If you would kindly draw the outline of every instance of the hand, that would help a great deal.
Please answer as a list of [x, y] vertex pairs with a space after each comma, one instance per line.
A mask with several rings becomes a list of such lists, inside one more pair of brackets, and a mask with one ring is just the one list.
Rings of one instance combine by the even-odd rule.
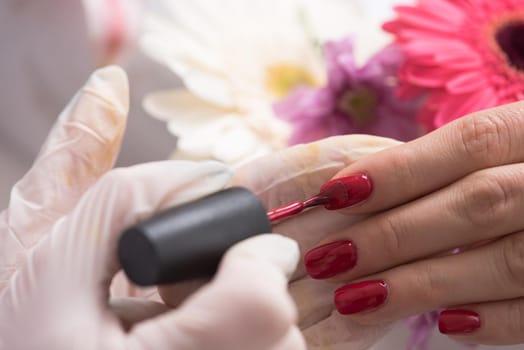
[[[331, 138], [307, 145], [301, 145], [261, 158], [238, 169], [233, 180], [233, 184], [248, 187], [258, 194], [268, 208], [273, 208], [293, 200], [303, 200], [317, 193], [322, 185], [346, 166], [370, 154], [400, 143], [389, 139], [369, 136], [354, 135]], [[314, 280], [308, 277], [302, 262], [291, 279], [290, 292], [298, 307], [298, 323], [306, 340], [309, 349], [357, 350], [366, 349], [383, 336], [389, 328], [389, 323], [371, 326], [363, 326], [336, 312], [333, 302], [333, 292], [337, 286], [333, 284]], [[282, 222], [274, 227], [274, 231], [294, 239], [299, 243], [302, 256], [323, 238], [344, 228], [363, 218], [353, 217], [327, 211], [322, 208], [316, 208], [294, 218]], [[164, 298], [169, 299], [169, 295], [164, 292]]]
[[[339, 311], [358, 323], [372, 325], [392, 321], [423, 312], [444, 308], [438, 320], [441, 332], [466, 343], [492, 344], [518, 344], [524, 341], [524, 103], [520, 102], [467, 116], [417, 140], [384, 151], [356, 162], [337, 174], [337, 179], [351, 174], [366, 173], [375, 186], [368, 199], [344, 211], [351, 215], [377, 213], [353, 226], [323, 235], [315, 251], [309, 253], [309, 270], [318, 278], [331, 277], [330, 282], [341, 283], [358, 280], [335, 292], [335, 302]], [[354, 255], [358, 252], [356, 264], [339, 269], [321, 257], [328, 243], [350, 247]], [[452, 254], [454, 248], [460, 248], [460, 253]]]
[[0, 215], [0, 349], [32, 350], [81, 349], [167, 349], [197, 350], [204, 349], [282, 349], [305, 350], [303, 339], [295, 325], [296, 311], [287, 291], [287, 278], [295, 268], [298, 258], [296, 242], [278, 235], [264, 235], [239, 243], [227, 252], [214, 279], [181, 305], [177, 310], [171, 311], [163, 304], [143, 299], [109, 300], [109, 285], [119, 266], [116, 257], [116, 241], [124, 228], [167, 207], [191, 200], [218, 190], [230, 181], [228, 168], [214, 162], [197, 163], [181, 161], [159, 162], [110, 171], [122, 140], [128, 108], [128, 88], [125, 73], [116, 67], [109, 67], [96, 72], [63, 112], [31, 170], [13, 189], [9, 208]]

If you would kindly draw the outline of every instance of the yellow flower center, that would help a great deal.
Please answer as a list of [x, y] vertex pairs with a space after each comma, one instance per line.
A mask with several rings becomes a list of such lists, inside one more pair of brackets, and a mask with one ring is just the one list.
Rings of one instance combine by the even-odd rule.
[[281, 98], [286, 96], [295, 88], [299, 86], [318, 86], [318, 83], [310, 72], [303, 67], [295, 64], [285, 63], [277, 63], [268, 66], [266, 73], [266, 85], [271, 94], [277, 98]]
[[338, 109], [348, 116], [353, 121], [356, 126], [362, 126], [374, 119], [375, 115], [377, 101], [377, 97], [373, 91], [365, 88], [356, 88], [356, 89], [348, 91], [341, 95], [338, 101]]

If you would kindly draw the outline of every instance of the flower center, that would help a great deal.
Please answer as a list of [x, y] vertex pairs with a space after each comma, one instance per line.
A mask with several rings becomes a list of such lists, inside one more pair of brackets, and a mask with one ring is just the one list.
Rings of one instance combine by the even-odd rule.
[[266, 73], [266, 85], [269, 91], [277, 98], [281, 98], [286, 96], [295, 88], [299, 86], [317, 86], [318, 84], [313, 75], [307, 70], [305, 68], [298, 65], [287, 63], [277, 63], [272, 65], [268, 66]]
[[371, 89], [360, 87], [360, 88], [349, 90], [343, 93], [339, 99], [337, 105], [339, 110], [345, 114], [354, 122], [356, 126], [361, 126], [371, 121], [375, 116], [377, 101], [377, 97]]
[[496, 34], [496, 39], [497, 43], [501, 49], [506, 55], [511, 65], [521, 70], [524, 70], [524, 22], [518, 22], [511, 22], [499, 29]]

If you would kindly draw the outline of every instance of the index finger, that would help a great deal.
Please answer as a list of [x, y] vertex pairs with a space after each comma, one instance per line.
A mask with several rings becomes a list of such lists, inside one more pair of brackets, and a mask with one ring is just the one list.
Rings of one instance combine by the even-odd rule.
[[338, 173], [334, 179], [356, 174], [367, 174], [373, 184], [373, 189], [370, 195], [364, 202], [344, 210], [353, 214], [380, 211], [405, 203], [441, 188], [469, 174], [481, 169], [524, 161], [524, 101], [471, 114], [455, 121], [431, 133], [413, 141], [388, 149], [355, 162]]
[[34, 244], [46, 229], [58, 218], [68, 213], [87, 189], [112, 167], [118, 153], [125, 128], [128, 110], [128, 83], [126, 73], [120, 68], [114, 66], [97, 70], [61, 113], [32, 168], [12, 189], [7, 217], [10, 228], [19, 235], [18, 239], [26, 246]]

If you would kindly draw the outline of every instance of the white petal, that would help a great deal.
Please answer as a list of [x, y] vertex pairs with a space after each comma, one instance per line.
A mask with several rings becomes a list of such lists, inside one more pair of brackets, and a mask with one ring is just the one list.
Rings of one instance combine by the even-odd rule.
[[169, 1], [163, 0], [165, 10], [154, 12], [146, 23], [146, 33], [141, 44], [149, 54], [168, 65], [181, 77], [192, 92], [201, 97], [223, 106], [234, 106], [241, 107], [244, 99], [260, 99], [270, 104], [273, 98], [267, 90], [266, 77], [268, 66], [285, 63], [301, 66], [315, 76], [322, 77], [322, 64], [303, 28], [300, 24], [300, 10], [296, 1], [264, 0], [225, 0], [221, 1], [189, 0]]
[[147, 95], [143, 102], [143, 106], [146, 111], [153, 116], [159, 119], [169, 121], [169, 130], [176, 135], [185, 134], [215, 121], [228, 112], [228, 111], [207, 102], [193, 95], [186, 90], [170, 90], [157, 92]]
[[231, 121], [226, 117], [222, 117], [212, 122], [206, 124], [180, 135], [177, 146], [183, 153], [192, 154], [196, 157], [214, 159], [213, 150], [220, 142]]
[[306, 10], [307, 18], [315, 34], [322, 41], [338, 39], [352, 34], [355, 38], [355, 55], [358, 63], [363, 64], [375, 53], [382, 48], [392, 40], [390, 35], [384, 32], [381, 28], [381, 24], [388, 19], [393, 18], [393, 6], [397, 4], [413, 2], [412, 0], [383, 0], [375, 2], [367, 0], [326, 0], [322, 1], [314, 0], [303, 0], [306, 5]]
[[213, 150], [213, 155], [215, 159], [218, 159], [230, 164], [234, 164], [242, 161], [246, 161], [253, 158], [264, 154], [269, 151], [269, 147], [252, 131], [245, 126], [241, 125], [231, 125], [222, 135], [221, 139], [215, 146]]
[[231, 116], [222, 118], [191, 133], [185, 134], [179, 139], [177, 146], [181, 154], [186, 155], [190, 155], [191, 159], [216, 159], [231, 164], [235, 164], [266, 153], [271, 149], [266, 142], [258, 137], [240, 117], [231, 115]]

